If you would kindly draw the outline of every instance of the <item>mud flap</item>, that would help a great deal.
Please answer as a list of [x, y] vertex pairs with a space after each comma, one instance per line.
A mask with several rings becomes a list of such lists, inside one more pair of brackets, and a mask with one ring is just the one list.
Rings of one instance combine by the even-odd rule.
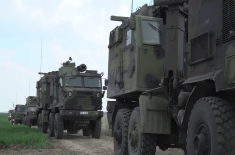
[[141, 132], [144, 133], [164, 134], [171, 134], [171, 116], [167, 109], [168, 100], [165, 99], [165, 98], [153, 96], [152, 96], [150, 100], [150, 97], [146, 95], [141, 95], [139, 99], [140, 112], [141, 122]]

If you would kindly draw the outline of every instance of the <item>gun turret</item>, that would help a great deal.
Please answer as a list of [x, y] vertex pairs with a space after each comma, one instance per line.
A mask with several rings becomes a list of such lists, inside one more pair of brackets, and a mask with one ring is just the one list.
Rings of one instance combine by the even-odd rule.
[[116, 16], [111, 16], [111, 20], [114, 21], [120, 21], [124, 22], [125, 20], [129, 18], [130, 17], [126, 17]]
[[77, 66], [77, 71], [82, 72], [86, 71], [87, 67], [85, 64], [81, 64], [80, 66]]

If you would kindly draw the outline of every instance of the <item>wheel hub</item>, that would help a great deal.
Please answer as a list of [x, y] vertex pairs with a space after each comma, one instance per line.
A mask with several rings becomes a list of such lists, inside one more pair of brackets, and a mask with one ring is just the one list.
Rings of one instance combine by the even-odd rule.
[[122, 141], [122, 130], [120, 128], [116, 130], [115, 133], [115, 139], [118, 141], [119, 145]]
[[197, 155], [204, 154], [208, 154], [210, 151], [210, 147], [211, 143], [210, 142], [210, 134], [208, 128], [205, 124], [201, 124], [197, 130], [197, 132], [194, 138], [194, 151]]
[[136, 125], [133, 130], [130, 132], [129, 137], [130, 143], [134, 150], [137, 151], [139, 138], [138, 137], [138, 133], [139, 135], [138, 130]]

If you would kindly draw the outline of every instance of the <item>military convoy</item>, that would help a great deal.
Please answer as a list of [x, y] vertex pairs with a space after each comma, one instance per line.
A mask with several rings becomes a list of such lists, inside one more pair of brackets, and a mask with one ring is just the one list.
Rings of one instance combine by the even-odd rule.
[[36, 104], [37, 106], [36, 97], [34, 96], [30, 96], [26, 98], [26, 102], [25, 106], [26, 108], [23, 118], [23, 124], [28, 126], [30, 129], [32, 125], [33, 126], [37, 125], [36, 110]]
[[109, 124], [113, 134], [114, 140], [114, 149], [115, 155], [134, 155], [149, 154], [154, 155], [156, 151], [156, 146], [163, 150], [170, 148], [181, 148], [189, 155], [196, 155], [200, 154], [209, 155], [217, 155], [234, 154], [235, 148], [235, 114], [234, 110], [235, 104], [234, 90], [235, 42], [235, 26], [234, 22], [235, 18], [235, 4], [234, 0], [216, 0], [212, 1], [204, 0], [154, 0], [154, 6], [145, 5], [140, 8], [129, 17], [111, 16], [111, 20], [123, 22], [122, 24], [110, 32], [109, 45], [109, 51], [108, 78], [105, 83], [108, 85], [107, 97], [117, 101], [108, 101], [107, 106]]
[[102, 82], [101, 80], [102, 74], [97, 73], [97, 71], [93, 70], [86, 70], [86, 65], [82, 64], [76, 67], [75, 63], [70, 62], [72, 61], [68, 61], [63, 63], [61, 68], [59, 68], [59, 71], [55, 71], [47, 73], [39, 73], [44, 75], [37, 83], [37, 104], [36, 108], [38, 129], [45, 133], [49, 130], [49, 136], [55, 136], [56, 139], [61, 139], [63, 136], [63, 131], [67, 129], [67, 133], [75, 134], [82, 129], [84, 136], [90, 136], [90, 135], [94, 138], [99, 138], [101, 130], [101, 119], [103, 115], [102, 108], [102, 99], [104, 95], [104, 90], [102, 93]]
[[[105, 81], [104, 91], [108, 85], [107, 97], [116, 100], [107, 102], [108, 120], [114, 139], [114, 149], [115, 155], [139, 155], [144, 154], [155, 155], [157, 145], [162, 151], [171, 148], [181, 148], [189, 155], [219, 155], [232, 154], [235, 150], [235, 99], [234, 95], [235, 84], [234, 72], [235, 60], [235, 0], [154, 0], [154, 6], [145, 5], [141, 7], [129, 17], [111, 16], [111, 20], [123, 22], [110, 32], [109, 44], [108, 77]], [[43, 77], [37, 82], [37, 99], [36, 114], [38, 129], [45, 133], [49, 130], [49, 135], [59, 139], [63, 138], [64, 129], [69, 133], [76, 133], [82, 128], [84, 136], [100, 137], [100, 120], [103, 115], [102, 108], [102, 100], [103, 96], [101, 79], [102, 75], [92, 70], [87, 70], [84, 64], [76, 67], [75, 63], [66, 61], [58, 71], [43, 73]], [[14, 123], [20, 123], [21, 110], [17, 104]]]
[[[102, 79], [103, 73], [99, 73], [95, 70], [87, 70], [87, 67], [84, 63], [76, 67], [76, 64], [71, 62], [73, 58], [70, 58], [69, 61], [64, 62], [58, 71], [54, 71], [46, 73], [39, 72], [39, 74], [44, 75], [40, 79], [36, 84], [36, 88], [37, 92], [36, 96], [30, 96], [26, 98], [26, 105], [16, 105], [15, 111], [16, 111], [15, 119], [13, 120], [14, 124], [20, 123], [26, 125], [31, 128], [31, 126], [37, 125], [38, 129], [44, 133], [49, 132], [49, 136], [51, 137], [55, 136], [56, 139], [62, 139], [64, 130], [67, 130], [67, 133], [76, 134], [80, 130], [82, 130], [84, 136], [90, 136], [99, 140], [101, 132], [101, 118], [103, 117], [102, 104], [102, 98], [104, 97], [105, 91], [108, 88], [105, 86], [102, 87]], [[11, 111], [9, 111], [9, 115], [8, 120], [10, 121], [10, 116]]]

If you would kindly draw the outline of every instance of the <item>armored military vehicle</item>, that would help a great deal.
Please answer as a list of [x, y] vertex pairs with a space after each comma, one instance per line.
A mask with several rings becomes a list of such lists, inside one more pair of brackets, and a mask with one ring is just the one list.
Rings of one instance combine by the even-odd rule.
[[[99, 74], [94, 70], [86, 70], [86, 65], [82, 64], [76, 67], [75, 63], [68, 61], [63, 63], [61, 68], [59, 68], [59, 71], [54, 72], [50, 72], [44, 75], [41, 80], [41, 83], [38, 82], [37, 89], [41, 99], [39, 105], [45, 109], [40, 113], [39, 111], [39, 123], [42, 127], [46, 131], [48, 125], [49, 132], [49, 136], [55, 136], [56, 139], [61, 139], [63, 136], [63, 131], [67, 129], [67, 133], [76, 133], [82, 129], [84, 136], [90, 136], [90, 135], [94, 138], [99, 138], [101, 130], [101, 119], [103, 115], [102, 108], [102, 99], [104, 95], [104, 90], [102, 93], [102, 85], [101, 78], [103, 74]], [[106, 89], [105, 85], [103, 88]]]
[[15, 110], [14, 123], [12, 124], [17, 125], [18, 123], [22, 124], [23, 122], [23, 116], [26, 108], [25, 105], [21, 105], [17, 104], [15, 108]]
[[16, 110], [9, 110], [8, 115], [8, 120], [12, 125], [14, 121], [15, 111]]
[[26, 98], [26, 108], [23, 119], [23, 124], [29, 126], [27, 127], [31, 128], [31, 126], [37, 125], [36, 109], [37, 102], [36, 101], [36, 97], [34, 96], [30, 96]]
[[53, 102], [53, 94], [51, 94], [53, 87], [51, 89], [50, 84], [50, 83], [54, 83], [55, 78], [57, 74], [57, 72], [50, 72], [48, 73], [38, 73], [43, 75], [36, 85], [37, 93], [36, 101], [37, 101], [36, 109], [36, 113], [37, 123], [38, 129], [44, 133], [47, 133], [48, 127], [48, 122], [49, 110], [48, 108], [51, 102]]
[[105, 81], [108, 86], [107, 97], [117, 101], [109, 101], [107, 105], [109, 123], [112, 129], [114, 140], [114, 151], [116, 155], [139, 155], [144, 154], [155, 155], [156, 150], [156, 146], [163, 150], [170, 148], [181, 148], [189, 155], [221, 155], [234, 154], [235, 144], [235, 114], [234, 110], [235, 104], [234, 90], [235, 44], [235, 27], [234, 22], [235, 18], [235, 0], [154, 0], [154, 6], [149, 6], [145, 5], [135, 12], [129, 18], [125, 17], [112, 16], [110, 20], [122, 21], [122, 24], [114, 29], [110, 34], [109, 45], [109, 58], [108, 79]]

